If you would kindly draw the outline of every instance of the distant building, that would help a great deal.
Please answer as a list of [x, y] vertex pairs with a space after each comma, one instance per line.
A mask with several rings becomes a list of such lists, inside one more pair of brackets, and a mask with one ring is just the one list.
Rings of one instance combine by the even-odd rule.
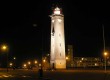
[[110, 56], [108, 56], [106, 60], [107, 60], [107, 66], [110, 66]]
[[96, 66], [102, 67], [103, 65], [103, 60], [102, 62], [101, 58], [97, 57], [74, 57], [74, 61], [73, 59], [74, 63], [74, 67], [85, 67], [83, 68], [90, 67], [98, 67]]
[[72, 45], [68, 45], [67, 48], [66, 60], [66, 64], [67, 68], [69, 67], [73, 67], [73, 46]]

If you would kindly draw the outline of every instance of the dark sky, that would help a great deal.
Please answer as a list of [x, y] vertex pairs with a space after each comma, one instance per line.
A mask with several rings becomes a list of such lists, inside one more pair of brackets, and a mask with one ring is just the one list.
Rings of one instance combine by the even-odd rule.
[[39, 58], [42, 52], [43, 54], [51, 52], [50, 51], [50, 36], [51, 20], [49, 16], [50, 15], [52, 14], [52, 7], [55, 7], [56, 4], [60, 7], [62, 8], [64, 14], [65, 26], [65, 41], [66, 45], [71, 44], [73, 45], [73, 51], [74, 51], [73, 55], [76, 56], [91, 56], [89, 57], [96, 56], [100, 56], [102, 55], [103, 45], [103, 39], [102, 24], [104, 25], [105, 31], [105, 38], [106, 48], [109, 49], [110, 47], [110, 21], [110, 14], [109, 9], [110, 11], [110, 5], [102, 3], [94, 3], [88, 2], [90, 3], [81, 2], [77, 2], [66, 0], [46, 0], [39, 2], [37, 1], [32, 3], [28, 2], [23, 2], [3, 3], [3, 5], [0, 12], [1, 13], [0, 17], [1, 21], [0, 28], [0, 44], [7, 43], [9, 47], [9, 54], [11, 58], [11, 56], [15, 56], [19, 59], [17, 60], [22, 60], [35, 58]]

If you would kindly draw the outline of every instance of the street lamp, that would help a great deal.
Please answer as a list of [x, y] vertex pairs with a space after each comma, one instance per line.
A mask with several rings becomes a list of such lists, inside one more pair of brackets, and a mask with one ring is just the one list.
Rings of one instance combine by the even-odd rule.
[[11, 68], [13, 65], [13, 63], [8, 64], [10, 65]]
[[66, 57], [66, 61], [67, 60], [70, 58]]
[[28, 61], [28, 69], [31, 69], [32, 68], [31, 63], [32, 62]]
[[12, 58], [15, 60], [16, 58], [17, 57]]
[[6, 44], [5, 46], [4, 44], [2, 47], [2, 50], [6, 50], [7, 48]]
[[107, 52], [104, 52], [105, 60], [105, 73], [106, 71], [106, 60]]
[[68, 69], [69, 65], [69, 58], [70, 57], [66, 56], [66, 66]]
[[27, 66], [25, 63], [23, 66], [24, 70]]
[[46, 61], [44, 58], [43, 62], [45, 63]]
[[31, 63], [29, 60], [28, 64], [30, 65]]
[[37, 64], [38, 63], [36, 59], [34, 63]]
[[[3, 45], [2, 48], [3, 51], [7, 52], [8, 51], [8, 47], [5, 45]], [[8, 52], [7, 54], [7, 73], [8, 71]]]
[[13, 61], [14, 65], [13, 64], [13, 69], [15, 69], [16, 65], [16, 57], [13, 57]]

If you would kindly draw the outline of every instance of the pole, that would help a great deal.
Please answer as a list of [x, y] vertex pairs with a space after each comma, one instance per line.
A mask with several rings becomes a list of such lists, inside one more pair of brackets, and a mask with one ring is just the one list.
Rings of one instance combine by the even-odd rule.
[[7, 55], [7, 73], [9, 71], [8, 68], [8, 52]]
[[105, 57], [105, 73], [106, 71], [106, 55]]
[[43, 67], [43, 62], [42, 64], [43, 54], [43, 26], [42, 28], [42, 41], [41, 39], [42, 43], [42, 47], [41, 45], [42, 48], [41, 51], [42, 49], [41, 54], [41, 70]]
[[[104, 51], [103, 53], [105, 53], [105, 38], [104, 29], [104, 25], [102, 25], [103, 31], [103, 39]], [[106, 54], [105, 56], [105, 73], [106, 71]]]
[[42, 30], [42, 37], [41, 35], [42, 39], [42, 41], [41, 39], [42, 43], [41, 48], [42, 46], [41, 53], [41, 65], [39, 71], [39, 78], [43, 78], [43, 65], [42, 61], [43, 55], [43, 27]]
[[105, 39], [104, 30], [104, 26], [102, 24], [103, 32], [103, 39], [104, 51], [105, 53]]

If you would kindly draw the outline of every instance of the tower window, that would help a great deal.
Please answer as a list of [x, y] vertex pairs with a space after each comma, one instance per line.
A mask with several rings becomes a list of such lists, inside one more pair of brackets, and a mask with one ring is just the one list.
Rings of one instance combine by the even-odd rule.
[[60, 33], [59, 36], [61, 36]]
[[60, 46], [61, 48], [61, 44], [60, 42]]
[[54, 22], [54, 20], [51, 21]]
[[61, 57], [61, 52], [60, 55]]
[[54, 36], [55, 31], [53, 26], [52, 31], [52, 36]]

